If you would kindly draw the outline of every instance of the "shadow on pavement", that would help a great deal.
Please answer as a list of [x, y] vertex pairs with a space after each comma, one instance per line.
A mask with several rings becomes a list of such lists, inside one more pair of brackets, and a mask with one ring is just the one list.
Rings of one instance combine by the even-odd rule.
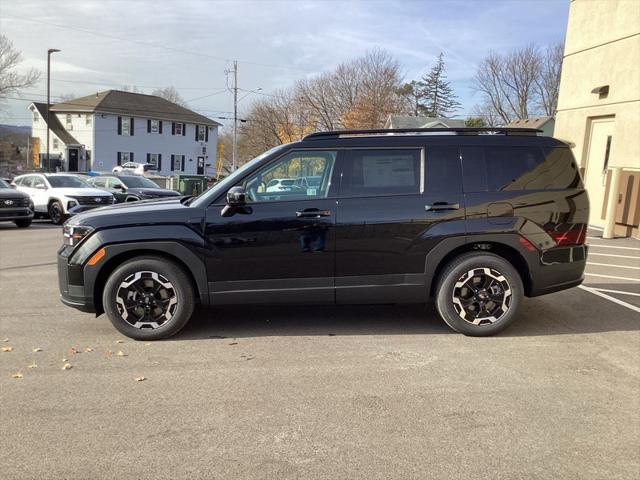
[[6, 221], [0, 222], [0, 231], [8, 230], [25, 231], [46, 229], [61, 228], [61, 226], [55, 225], [49, 220], [34, 220], [32, 224], [28, 227], [23, 229], [19, 229], [13, 222]]
[[[207, 339], [224, 337], [233, 338], [280, 336], [317, 336], [376, 335], [457, 334], [442, 321], [432, 304], [425, 306], [419, 305], [333, 306], [280, 306], [276, 307], [250, 306], [200, 307], [184, 330], [172, 339], [179, 340]], [[623, 315], [611, 314], [610, 302], [595, 298], [590, 300], [591, 293], [578, 291], [586, 297], [577, 302], [585, 305], [585, 311], [591, 311], [591, 315], [573, 309], [571, 302], [551, 302], [546, 303], [541, 299], [526, 299], [518, 319], [497, 337], [568, 335], [622, 331], [640, 331], [640, 325], [634, 313], [622, 308]], [[594, 302], [598, 302], [598, 308], [592, 308]]]

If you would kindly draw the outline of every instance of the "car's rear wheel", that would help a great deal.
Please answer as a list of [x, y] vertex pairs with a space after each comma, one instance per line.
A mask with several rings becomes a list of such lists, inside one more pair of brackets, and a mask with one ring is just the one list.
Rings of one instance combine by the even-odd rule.
[[53, 224], [58, 225], [63, 224], [65, 217], [64, 210], [62, 204], [58, 201], [52, 201], [48, 208], [48, 214]]
[[114, 270], [106, 282], [103, 294], [103, 304], [105, 311], [115, 328], [128, 337], [140, 340], [155, 340], [169, 337], [179, 332], [187, 323], [191, 317], [195, 306], [195, 295], [192, 283], [186, 272], [174, 262], [160, 257], [146, 256], [130, 259]]
[[19, 219], [14, 221], [14, 222], [18, 228], [26, 228], [30, 226], [32, 222], [32, 219], [30, 218], [26, 219]]
[[487, 336], [500, 332], [514, 321], [523, 296], [523, 288], [521, 279], [516, 269], [502, 257], [488, 253], [467, 253], [454, 258], [445, 268], [440, 277], [436, 294], [436, 307], [440, 315], [449, 326], [460, 333], [471, 336]]

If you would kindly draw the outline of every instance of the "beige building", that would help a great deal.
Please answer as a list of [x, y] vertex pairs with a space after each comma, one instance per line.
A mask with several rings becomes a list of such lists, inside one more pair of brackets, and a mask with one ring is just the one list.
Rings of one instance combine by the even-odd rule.
[[640, 0], [571, 0], [554, 136], [575, 143], [574, 154], [581, 167], [591, 202], [590, 224], [604, 228], [606, 235], [639, 236], [640, 204]]

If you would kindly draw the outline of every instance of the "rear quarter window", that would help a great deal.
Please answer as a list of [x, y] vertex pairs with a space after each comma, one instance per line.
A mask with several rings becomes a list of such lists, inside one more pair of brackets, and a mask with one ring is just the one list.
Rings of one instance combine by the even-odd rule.
[[581, 186], [580, 177], [569, 148], [559, 147], [550, 148], [507, 146], [487, 146], [485, 147], [463, 147], [461, 151], [463, 162], [464, 189], [468, 192], [487, 191], [539, 190], [577, 188]]

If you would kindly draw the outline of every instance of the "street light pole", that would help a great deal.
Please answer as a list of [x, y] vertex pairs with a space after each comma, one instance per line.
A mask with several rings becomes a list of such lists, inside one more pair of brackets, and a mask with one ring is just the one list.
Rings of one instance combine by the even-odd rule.
[[51, 54], [57, 52], [61, 51], [58, 49], [48, 49], [47, 54], [47, 94], [46, 117], [47, 128], [46, 139], [46, 171], [50, 171], [50, 154], [49, 150], [50, 138], [49, 113], [50, 107], [50, 64]]
[[238, 121], [237, 114], [238, 93], [237, 72], [237, 61], [234, 61], [234, 86], [233, 90], [234, 96], [234, 108], [233, 131], [232, 158], [232, 172], [236, 170], [237, 166], [237, 125]]

